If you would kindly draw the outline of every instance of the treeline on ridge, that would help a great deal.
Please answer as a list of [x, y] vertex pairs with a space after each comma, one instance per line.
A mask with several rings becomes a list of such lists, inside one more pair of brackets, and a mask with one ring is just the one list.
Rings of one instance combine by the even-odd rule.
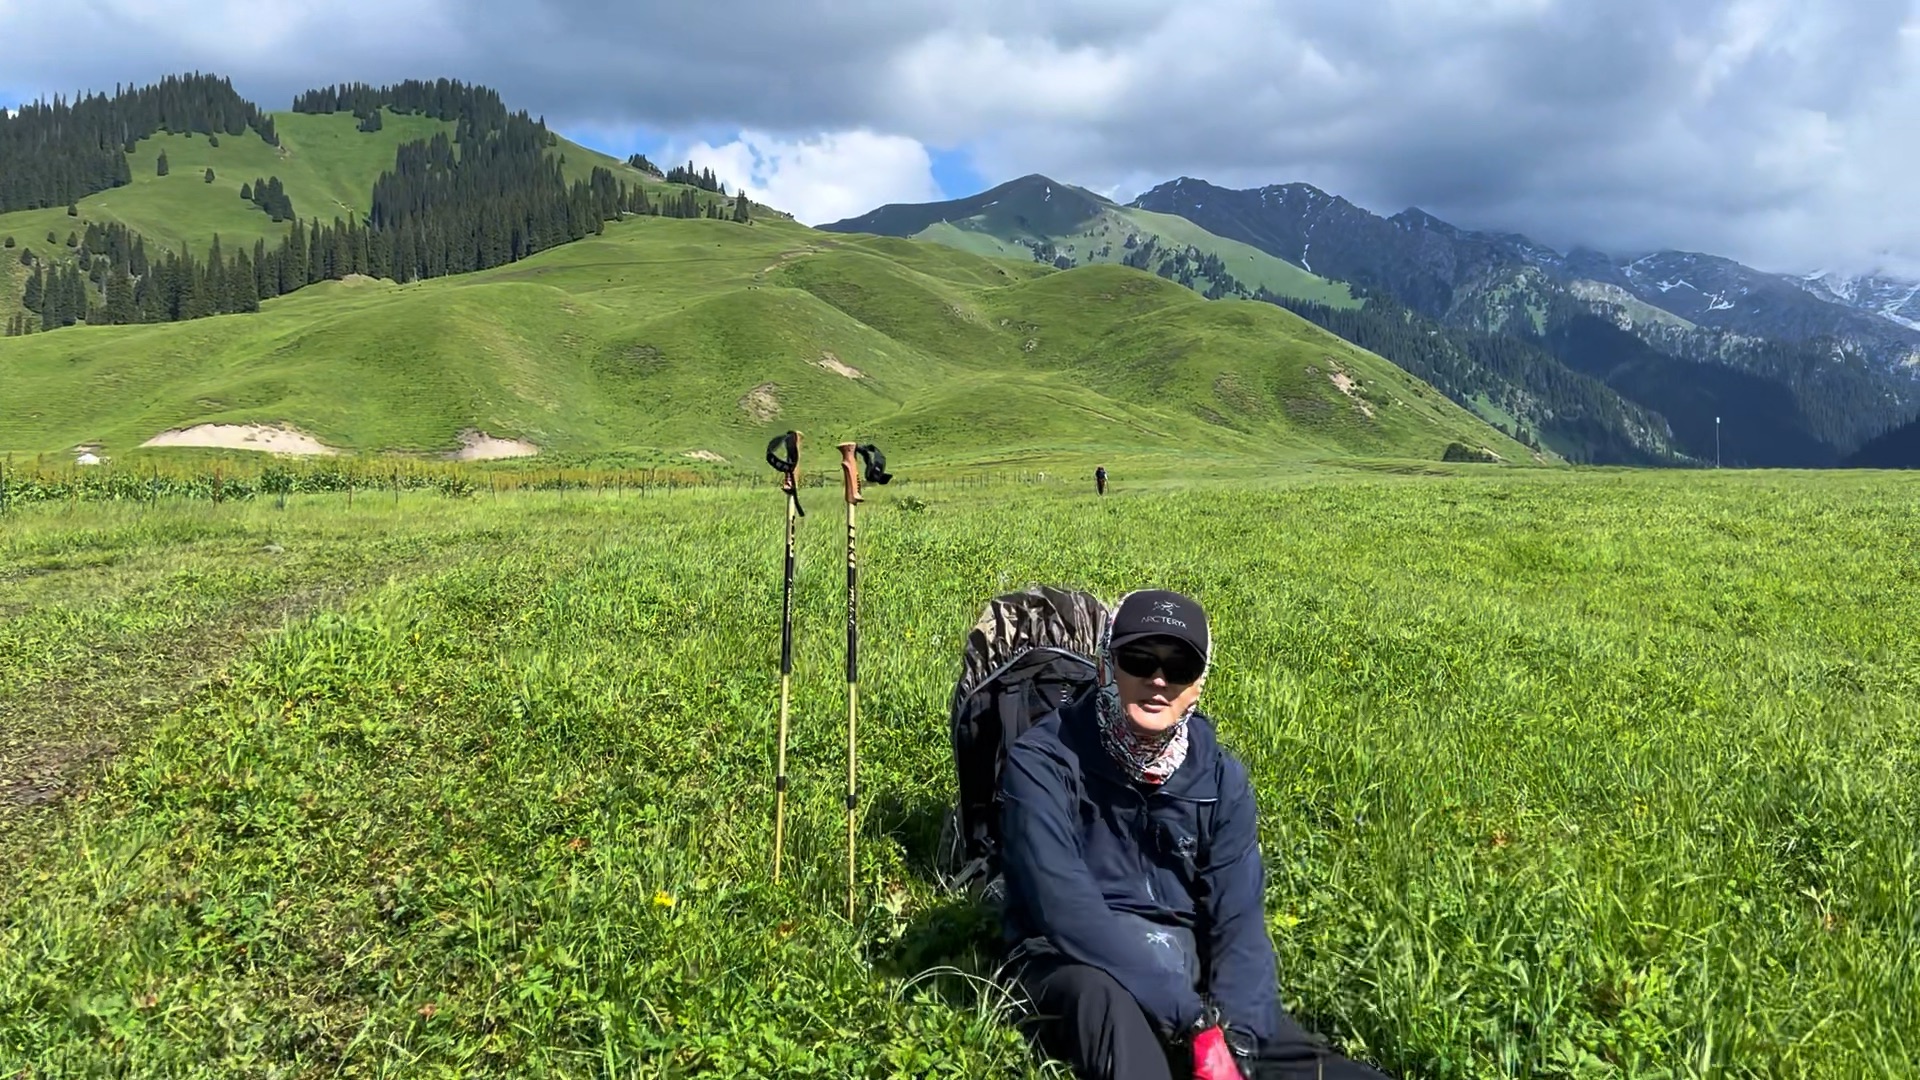
[[271, 146], [280, 144], [271, 118], [234, 91], [228, 79], [195, 74], [168, 77], [157, 84], [138, 88], [116, 87], [112, 96], [94, 92], [67, 103], [63, 98], [24, 104], [12, 116], [0, 109], [0, 212], [39, 209], [71, 204], [83, 197], [132, 182], [128, 156], [137, 141], [160, 133], [240, 136], [250, 128]]

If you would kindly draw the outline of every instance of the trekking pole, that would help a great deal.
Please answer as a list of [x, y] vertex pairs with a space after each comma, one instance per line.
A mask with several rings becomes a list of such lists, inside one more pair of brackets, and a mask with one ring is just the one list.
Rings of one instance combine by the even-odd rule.
[[[784, 799], [788, 784], [786, 769], [786, 750], [789, 714], [789, 690], [792, 665], [792, 597], [795, 562], [794, 552], [796, 516], [805, 516], [798, 500], [797, 485], [801, 436], [797, 431], [789, 431], [768, 443], [767, 456], [768, 463], [782, 474], [782, 487], [788, 496], [787, 504], [780, 663], [781, 683], [776, 784], [776, 834], [772, 880], [777, 884], [780, 880], [784, 827]], [[787, 457], [783, 460], [774, 452], [784, 444]]]
[[859, 492], [859, 478], [853, 461], [856, 451], [867, 460], [866, 480], [883, 485], [891, 479], [891, 474], [885, 472], [884, 458], [875, 445], [840, 443], [847, 507], [847, 589], [848, 779], [846, 797], [848, 840], [848, 881], [847, 914], [850, 921], [854, 918], [856, 864], [857, 746], [856, 734], [858, 683], [857, 653], [858, 647], [857, 613], [858, 609], [856, 505], [863, 500]]

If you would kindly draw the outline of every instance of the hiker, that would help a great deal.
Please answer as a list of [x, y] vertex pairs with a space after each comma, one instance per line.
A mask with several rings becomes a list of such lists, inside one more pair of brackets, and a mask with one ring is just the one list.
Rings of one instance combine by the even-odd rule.
[[1099, 495], [1103, 496], [1105, 492], [1106, 488], [1107, 473], [1103, 465], [1096, 468], [1095, 476], [1097, 491]]
[[1032, 1003], [1041, 1049], [1069, 1063], [1082, 1080], [1385, 1079], [1382, 1073], [1334, 1053], [1287, 1014], [1279, 998], [1277, 963], [1263, 911], [1264, 869], [1257, 842], [1255, 800], [1243, 765], [1218, 744], [1212, 722], [1196, 705], [1212, 655], [1208, 622], [1200, 603], [1173, 591], [1129, 592], [1114, 610], [1096, 659], [1099, 679], [1092, 690], [1040, 717], [1007, 748], [1000, 782], [1005, 934], [1012, 949], [1007, 970]]

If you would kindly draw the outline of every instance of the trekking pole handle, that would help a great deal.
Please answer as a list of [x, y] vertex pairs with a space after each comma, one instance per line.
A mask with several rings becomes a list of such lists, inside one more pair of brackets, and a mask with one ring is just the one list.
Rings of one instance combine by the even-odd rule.
[[[781, 487], [793, 500], [795, 512], [804, 518], [804, 509], [799, 506], [797, 494], [802, 436], [799, 431], [790, 430], [782, 435], [775, 436], [767, 445], [766, 458], [768, 464], [781, 474]], [[775, 452], [784, 446], [786, 454], [784, 459]]]
[[837, 445], [841, 453], [846, 502], [851, 505], [864, 501], [859, 491], [859, 475], [855, 460], [856, 443], [845, 442]]

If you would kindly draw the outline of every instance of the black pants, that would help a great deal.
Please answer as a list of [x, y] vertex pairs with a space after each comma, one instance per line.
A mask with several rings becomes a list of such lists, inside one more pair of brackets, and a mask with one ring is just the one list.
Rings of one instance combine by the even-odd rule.
[[[1033, 1003], [1032, 1026], [1042, 1049], [1051, 1057], [1068, 1063], [1081, 1080], [1186, 1080], [1193, 1074], [1190, 1053], [1186, 1047], [1167, 1047], [1160, 1040], [1143, 1010], [1126, 990], [1105, 971], [1090, 966], [1035, 959], [1020, 972], [1018, 982]], [[1301, 1031], [1299, 1040], [1268, 1048], [1258, 1060], [1242, 1063], [1249, 1080], [1388, 1080], [1385, 1074], [1315, 1044]]]

